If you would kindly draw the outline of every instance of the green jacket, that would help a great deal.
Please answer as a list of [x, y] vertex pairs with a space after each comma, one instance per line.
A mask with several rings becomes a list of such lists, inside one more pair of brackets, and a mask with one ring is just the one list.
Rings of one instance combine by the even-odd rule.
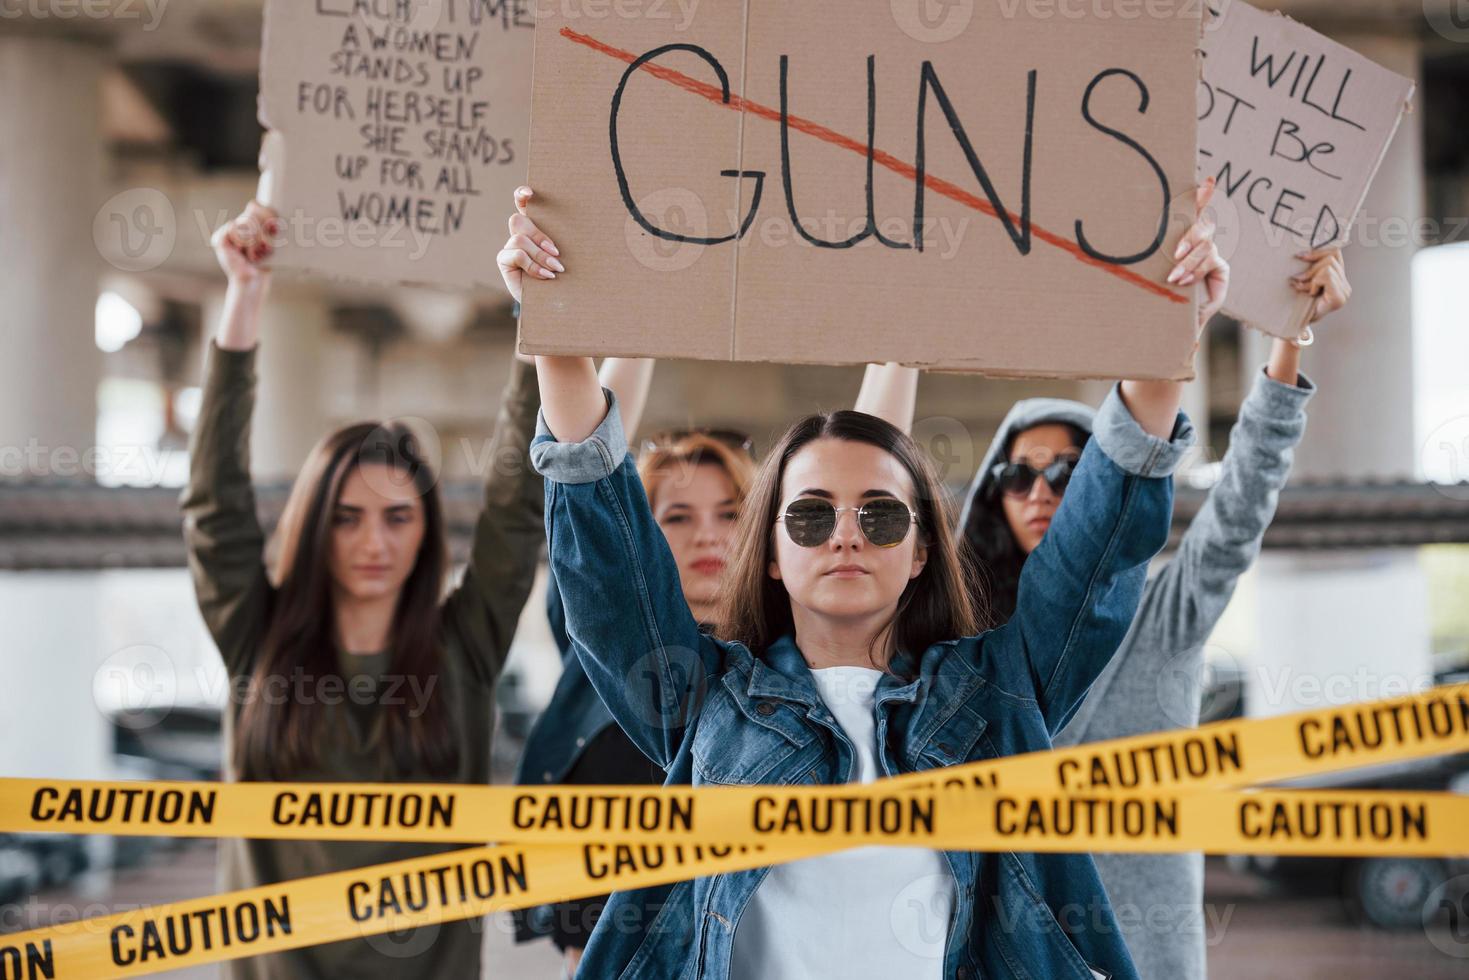
[[[379, 688], [381, 697], [448, 698], [461, 745], [457, 783], [489, 783], [494, 688], [533, 582], [544, 536], [542, 479], [527, 460], [540, 402], [534, 369], [517, 361], [503, 396], [489, 459], [493, 462], [465, 576], [445, 599], [442, 613], [446, 640], [442, 676], [416, 690]], [[254, 351], [228, 352], [209, 344], [200, 417], [192, 438], [189, 482], [181, 498], [189, 565], [202, 615], [233, 682], [224, 719], [227, 779], [252, 778], [233, 769], [233, 728], [250, 695], [246, 686], [274, 598], [264, 559], [265, 536], [257, 518], [248, 465], [250, 423], [255, 397]], [[253, 980], [337, 978], [477, 977], [480, 973], [481, 921], [469, 920], [422, 928], [406, 935], [383, 934], [231, 962], [225, 976]], [[451, 850], [453, 845], [224, 839], [220, 841], [220, 887], [233, 890]], [[427, 782], [427, 778], [395, 772], [381, 751], [382, 713], [312, 678], [283, 678], [293, 696], [319, 697], [325, 715], [319, 763], [294, 778], [312, 782]], [[365, 673], [376, 677], [390, 662], [391, 652], [366, 658], [337, 651], [343, 682]]]

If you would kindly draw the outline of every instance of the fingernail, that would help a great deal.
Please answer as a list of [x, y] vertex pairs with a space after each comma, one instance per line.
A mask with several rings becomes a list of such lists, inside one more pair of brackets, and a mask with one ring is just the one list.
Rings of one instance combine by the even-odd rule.
[[1186, 254], [1188, 242], [1186, 238], [1181, 240], [1175, 250], [1174, 257], [1177, 260]]
[[1181, 273], [1181, 269], [1176, 267], [1169, 273], [1166, 281], [1171, 284], [1176, 283]]
[[546, 238], [544, 246], [549, 253], [553, 255], [559, 256], [560, 254], [559, 250], [551, 240], [547, 239]]
[[552, 279], [556, 278], [556, 274], [546, 269], [543, 268], [539, 270], [540, 277], [547, 279]]
[[566, 267], [557, 259], [549, 256], [545, 264], [557, 272], [564, 272]]

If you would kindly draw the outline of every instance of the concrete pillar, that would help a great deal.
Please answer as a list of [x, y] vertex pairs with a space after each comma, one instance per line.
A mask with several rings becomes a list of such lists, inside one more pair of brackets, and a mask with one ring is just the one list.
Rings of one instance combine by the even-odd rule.
[[[256, 364], [259, 385], [251, 439], [252, 475], [258, 481], [290, 480], [296, 475], [313, 445], [327, 432], [329, 422], [323, 385], [331, 312], [323, 297], [308, 288], [291, 287], [276, 281], [261, 314], [260, 347]], [[217, 327], [223, 296], [223, 290], [211, 296], [203, 311], [203, 330], [211, 337]]]
[[[1297, 453], [1293, 479], [1357, 480], [1412, 477], [1415, 465], [1411, 265], [1416, 246], [1407, 232], [1424, 213], [1421, 113], [1406, 114], [1370, 190], [1344, 256], [1354, 292], [1349, 306], [1317, 326], [1317, 343], [1303, 357], [1303, 369], [1318, 385], [1305, 440]], [[1250, 677], [1247, 710], [1250, 715], [1268, 715], [1315, 706], [1389, 696], [1426, 681], [1432, 674], [1427, 586], [1414, 549], [1383, 549], [1307, 554], [1268, 552], [1259, 563], [1257, 661]], [[1389, 69], [1411, 77], [1419, 76], [1420, 46], [1417, 39], [1379, 35], [1336, 38]], [[1252, 376], [1267, 355], [1268, 339], [1248, 331], [1241, 365]]]
[[75, 474], [95, 442], [97, 385], [101, 375], [101, 355], [95, 343], [95, 310], [101, 261], [92, 233], [101, 201], [103, 155], [99, 86], [106, 53], [96, 45], [55, 38], [0, 36], [0, 144], [7, 148], [0, 169], [0, 476]]

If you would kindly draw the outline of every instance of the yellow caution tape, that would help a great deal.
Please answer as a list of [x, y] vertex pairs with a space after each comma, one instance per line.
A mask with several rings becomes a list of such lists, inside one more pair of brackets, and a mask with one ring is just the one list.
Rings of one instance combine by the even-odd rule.
[[[765, 845], [707, 845], [657, 842], [487, 846], [330, 874], [91, 919], [0, 938], [0, 977], [96, 978], [134, 976], [477, 916], [491, 912], [781, 863], [834, 850], [835, 840], [809, 830]], [[1115, 850], [1316, 855], [1434, 855], [1469, 852], [1469, 798], [1455, 795], [1282, 790], [1253, 792], [1191, 791], [1174, 794], [1075, 796], [1052, 792], [990, 794], [967, 830], [883, 841], [946, 849], [1040, 851]]]
[[1455, 685], [1397, 699], [1251, 721], [1236, 721], [912, 774], [865, 785], [679, 788], [577, 787], [546, 788], [324, 784], [105, 783], [9, 779], [0, 784], [0, 830], [418, 841], [498, 840], [502, 843], [287, 882], [0, 937], [0, 977], [125, 978], [581, 897], [770, 865], [866, 843], [982, 851], [1188, 851], [1315, 856], [1391, 855], [1425, 856], [1469, 853], [1469, 797], [1439, 793], [1226, 788], [1469, 750], [1469, 685]]
[[[1459, 684], [1394, 699], [1253, 720], [1237, 720], [907, 774], [864, 786], [618, 787], [574, 786], [552, 787], [323, 783], [111, 782], [0, 778], [0, 831], [46, 831], [126, 835], [468, 843], [620, 841], [760, 842], [771, 838], [770, 824], [786, 822], [786, 811], [830, 808], [855, 827], [908, 825], [936, 819], [933, 801], [921, 804], [909, 798], [915, 790], [962, 787], [996, 790], [1042, 789], [1085, 794], [1231, 788], [1469, 750], [1469, 684]], [[949, 813], [961, 816], [962, 797], [950, 805]]]

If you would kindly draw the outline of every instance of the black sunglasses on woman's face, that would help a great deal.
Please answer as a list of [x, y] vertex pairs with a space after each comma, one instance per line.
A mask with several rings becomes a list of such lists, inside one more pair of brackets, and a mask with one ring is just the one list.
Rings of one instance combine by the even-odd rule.
[[1024, 461], [1010, 462], [996, 462], [991, 471], [1001, 491], [1012, 496], [1024, 496], [1029, 494], [1037, 477], [1043, 477], [1054, 493], [1059, 495], [1063, 493], [1079, 461], [1079, 457], [1069, 455], [1059, 457], [1046, 467], [1038, 469]]

